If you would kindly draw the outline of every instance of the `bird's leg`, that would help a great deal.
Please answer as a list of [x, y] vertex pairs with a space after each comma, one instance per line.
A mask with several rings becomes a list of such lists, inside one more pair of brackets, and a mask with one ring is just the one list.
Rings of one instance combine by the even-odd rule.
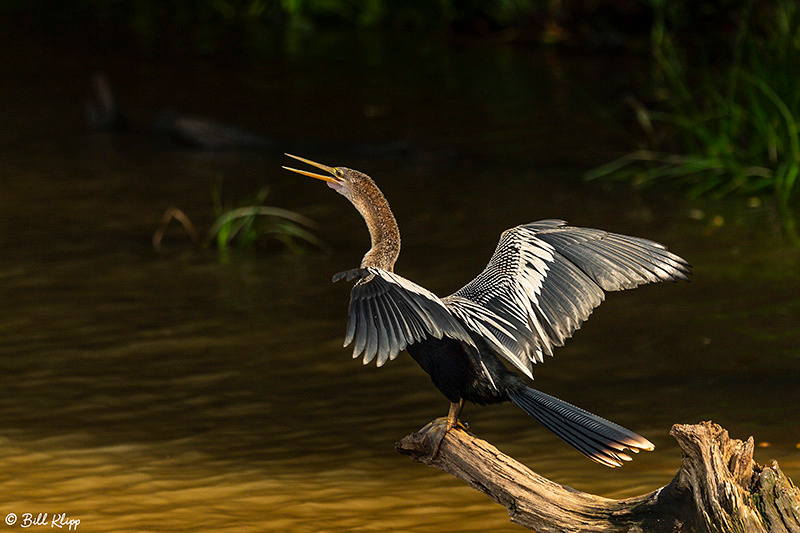
[[449, 412], [447, 418], [447, 423], [446, 428], [448, 431], [457, 425], [459, 421], [458, 418], [463, 408], [464, 404], [464, 400], [463, 398], [456, 402], [451, 402]]
[[431, 454], [429, 460], [435, 459], [438, 454], [440, 446], [448, 431], [460, 424], [458, 418], [464, 406], [464, 399], [461, 399], [457, 402], [451, 402], [449, 411], [445, 421], [445, 427], [432, 428], [436, 434], [435, 436], [436, 440]]

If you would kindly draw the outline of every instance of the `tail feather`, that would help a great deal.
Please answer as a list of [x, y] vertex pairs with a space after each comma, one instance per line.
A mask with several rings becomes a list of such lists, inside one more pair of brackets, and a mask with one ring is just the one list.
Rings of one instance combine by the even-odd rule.
[[615, 442], [598, 438], [590, 434], [582, 433], [580, 428], [564, 423], [563, 419], [559, 420], [543, 410], [537, 412], [533, 417], [560, 438], [577, 449], [586, 456], [597, 462], [606, 466], [613, 467], [621, 466], [623, 461], [630, 461], [631, 457], [621, 451], [626, 448]]
[[641, 450], [652, 451], [655, 445], [643, 437], [625, 428], [582, 409], [529, 387], [525, 387], [510, 396], [513, 402], [541, 424], [563, 440], [591, 459], [606, 466], [613, 467], [622, 466], [623, 461], [630, 461], [631, 457], [623, 451], [627, 449], [635, 453]]

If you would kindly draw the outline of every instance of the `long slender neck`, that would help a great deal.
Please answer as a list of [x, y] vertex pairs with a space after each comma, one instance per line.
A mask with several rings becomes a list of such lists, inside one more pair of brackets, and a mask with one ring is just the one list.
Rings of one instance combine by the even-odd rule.
[[401, 242], [399, 230], [396, 220], [384, 195], [373, 181], [368, 177], [359, 182], [358, 194], [352, 196], [350, 200], [365, 220], [370, 234], [371, 242], [371, 248], [364, 256], [361, 263], [361, 268], [376, 267], [392, 272], [395, 263], [399, 255]]

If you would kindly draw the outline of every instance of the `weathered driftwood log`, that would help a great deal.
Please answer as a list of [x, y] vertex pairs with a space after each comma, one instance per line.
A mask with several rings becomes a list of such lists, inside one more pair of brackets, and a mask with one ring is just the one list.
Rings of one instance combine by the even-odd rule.
[[674, 425], [670, 432], [682, 449], [681, 467], [670, 484], [648, 494], [620, 500], [610, 499], [578, 491], [542, 477], [488, 443], [459, 428], [453, 429], [445, 436], [437, 456], [431, 460], [431, 429], [442, 421], [435, 421], [397, 443], [396, 451], [452, 474], [506, 507], [513, 522], [539, 532], [652, 532], [656, 533], [677, 532], [800, 532], [800, 492], [782, 472], [776, 462], [766, 467], [753, 462], [753, 437], [744, 442], [730, 438], [726, 430], [708, 421], [695, 425]]

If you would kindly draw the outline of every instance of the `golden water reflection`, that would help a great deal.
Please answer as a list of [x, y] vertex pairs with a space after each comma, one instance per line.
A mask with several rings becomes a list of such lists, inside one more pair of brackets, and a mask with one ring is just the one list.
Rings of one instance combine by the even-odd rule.
[[[22, 61], [11, 61], [0, 95], [0, 127], [2, 167], [0, 280], [4, 299], [0, 311], [0, 513], [64, 513], [79, 518], [82, 531], [392, 531], [415, 532], [518, 531], [503, 508], [446, 475], [395, 454], [393, 443], [446, 411], [448, 404], [407, 356], [379, 368], [363, 366], [341, 347], [349, 288], [330, 284], [331, 274], [355, 266], [369, 243], [361, 219], [338, 195], [281, 171], [282, 155], [201, 154], [167, 147], [142, 137], [89, 136], [77, 125], [92, 61], [52, 54], [48, 84], [28, 94], [37, 78]], [[165, 95], [190, 94], [202, 113], [231, 118], [287, 136], [322, 135], [392, 139], [398, 130], [418, 144], [407, 155], [336, 159], [336, 154], [301, 154], [336, 165], [345, 164], [372, 174], [391, 200], [405, 240], [397, 271], [442, 295], [455, 290], [483, 268], [503, 228], [551, 216], [662, 241], [695, 265], [694, 283], [668, 284], [611, 295], [572, 340], [535, 372], [537, 387], [640, 432], [658, 448], [616, 472], [592, 464], [510, 405], [466, 408], [464, 416], [476, 434], [550, 479], [613, 498], [651, 491], [671, 481], [681, 456], [668, 431], [671, 424], [713, 419], [737, 437], [772, 443], [755, 451], [758, 462], [778, 459], [789, 477], [799, 478], [800, 332], [800, 258], [782, 239], [768, 208], [750, 209], [733, 202], [700, 206], [706, 211], [724, 210], [725, 226], [706, 225], [682, 200], [581, 183], [573, 177], [618, 145], [611, 132], [585, 114], [586, 90], [601, 74], [598, 61], [562, 60], [523, 49], [459, 48], [425, 79], [393, 64], [371, 70], [370, 83], [346, 85], [361, 72], [325, 77], [325, 69], [345, 68], [316, 58], [228, 72], [227, 94], [259, 94], [259, 98], [226, 106], [218, 91], [197, 81], [205, 66], [124, 64], [115, 69], [132, 112]], [[299, 255], [273, 250], [219, 261], [213, 250], [194, 248], [179, 230], [169, 232], [163, 253], [154, 252], [149, 241], [166, 206], [179, 205], [201, 226], [211, 224], [210, 182], [218, 176], [241, 198], [269, 183], [272, 203], [300, 211], [320, 222], [319, 235], [337, 251]], [[352, 113], [379, 95], [392, 101], [390, 121], [357, 120]], [[325, 95], [315, 95], [314, 79], [332, 80]], [[398, 74], [411, 92], [396, 92]]]

